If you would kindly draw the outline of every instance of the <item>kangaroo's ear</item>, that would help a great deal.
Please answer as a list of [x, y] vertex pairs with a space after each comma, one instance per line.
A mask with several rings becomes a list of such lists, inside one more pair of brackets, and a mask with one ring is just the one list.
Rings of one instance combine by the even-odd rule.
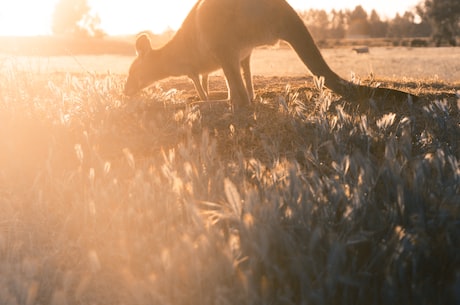
[[152, 50], [152, 49], [149, 37], [145, 34], [143, 34], [139, 36], [136, 41], [136, 49], [138, 56], [142, 57]]

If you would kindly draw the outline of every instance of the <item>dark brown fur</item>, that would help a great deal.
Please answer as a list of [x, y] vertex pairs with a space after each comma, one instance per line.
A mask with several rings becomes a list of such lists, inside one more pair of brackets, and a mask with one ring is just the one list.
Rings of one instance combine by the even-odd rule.
[[125, 94], [131, 95], [158, 80], [171, 76], [187, 75], [191, 78], [201, 99], [207, 100], [208, 96], [207, 79], [208, 73], [222, 68], [227, 81], [230, 99], [234, 107], [248, 105], [254, 96], [251, 73], [249, 63], [252, 50], [258, 46], [276, 43], [280, 39], [290, 44], [303, 62], [314, 75], [325, 77], [325, 86], [340, 94], [350, 91], [350, 87], [356, 87], [339, 77], [326, 63], [308, 30], [299, 16], [285, 0], [199, 0], [192, 9], [176, 34], [166, 45], [159, 49], [152, 49], [146, 35], [140, 36], [136, 43], [138, 56], [131, 65], [127, 82], [125, 88]]

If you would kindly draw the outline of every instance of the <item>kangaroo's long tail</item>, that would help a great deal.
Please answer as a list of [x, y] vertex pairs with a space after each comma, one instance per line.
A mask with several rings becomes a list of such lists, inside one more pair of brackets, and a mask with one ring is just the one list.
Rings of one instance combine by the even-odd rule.
[[324, 59], [320, 51], [314, 41], [309, 31], [303, 22], [294, 10], [286, 3], [286, 15], [283, 19], [285, 21], [282, 26], [283, 27], [280, 34], [281, 38], [290, 44], [302, 61], [315, 76], [323, 76], [325, 79], [325, 85], [332, 90], [343, 95], [347, 82], [335, 73], [329, 66]]
[[385, 97], [392, 96], [397, 99], [402, 99], [407, 98], [410, 94], [414, 101], [417, 97], [406, 92], [392, 89], [382, 88], [371, 88], [367, 86], [357, 85], [345, 80], [335, 73], [329, 66], [324, 59], [320, 51], [314, 41], [309, 31], [299, 16], [290, 5], [285, 2], [286, 7], [283, 11], [286, 13], [283, 17], [283, 22], [280, 34], [280, 38], [289, 43], [296, 52], [302, 61], [315, 76], [323, 76], [325, 80], [325, 86], [337, 93], [341, 95], [353, 95], [361, 97]]

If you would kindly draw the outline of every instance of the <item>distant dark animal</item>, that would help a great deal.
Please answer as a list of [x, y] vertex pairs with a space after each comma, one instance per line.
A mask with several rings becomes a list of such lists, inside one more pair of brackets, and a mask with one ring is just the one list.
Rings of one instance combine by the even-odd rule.
[[355, 51], [358, 55], [359, 54], [369, 53], [369, 47], [367, 46], [363, 46], [361, 47], [356, 47], [351, 50]]
[[410, 46], [413, 47], [426, 47], [428, 46], [428, 42], [426, 40], [420, 39], [413, 39], [411, 42]]

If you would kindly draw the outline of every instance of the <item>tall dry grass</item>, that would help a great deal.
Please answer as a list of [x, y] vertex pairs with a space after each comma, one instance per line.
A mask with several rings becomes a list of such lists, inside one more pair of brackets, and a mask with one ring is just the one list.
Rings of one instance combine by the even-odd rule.
[[121, 95], [123, 78], [115, 75], [38, 74], [11, 69], [0, 73], [0, 304], [408, 304], [455, 304], [460, 302], [460, 163], [459, 104], [455, 98], [394, 106], [392, 111], [359, 108], [351, 101], [341, 100], [321, 88], [298, 91], [287, 87], [284, 93], [260, 100], [248, 111], [237, 116], [231, 114], [225, 105], [184, 105], [178, 92], [153, 88], [134, 100], [124, 100]]

